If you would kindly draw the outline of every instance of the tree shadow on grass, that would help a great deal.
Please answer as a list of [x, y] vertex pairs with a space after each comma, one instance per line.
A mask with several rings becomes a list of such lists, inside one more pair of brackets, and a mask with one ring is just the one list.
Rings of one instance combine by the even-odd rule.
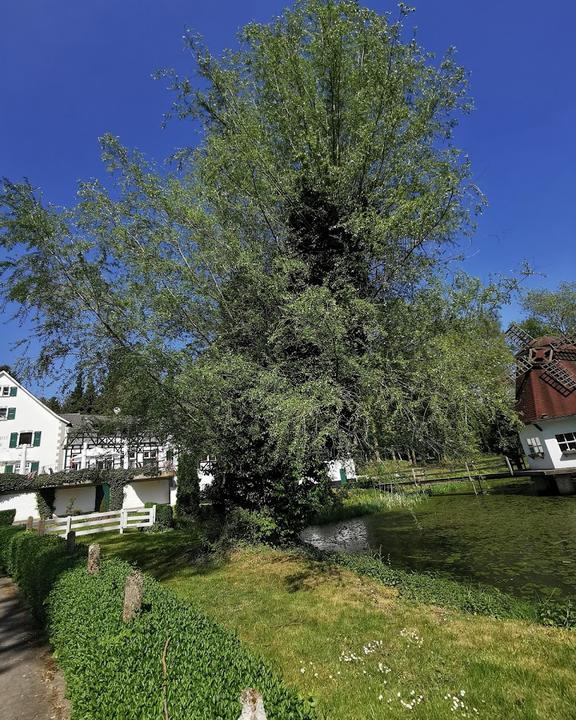
[[341, 568], [335, 565], [316, 561], [302, 557], [299, 560], [304, 564], [304, 568], [300, 571], [287, 576], [285, 579], [285, 585], [288, 592], [292, 593], [312, 590], [322, 583], [329, 581], [343, 583], [343, 573]]
[[210, 547], [199, 535], [192, 532], [173, 531], [158, 533], [144, 533], [136, 532], [107, 538], [101, 542], [104, 555], [113, 555], [121, 559], [134, 564], [160, 581], [167, 581], [183, 574], [204, 575], [211, 573], [228, 560], [227, 556], [221, 554], [215, 555], [210, 552]]

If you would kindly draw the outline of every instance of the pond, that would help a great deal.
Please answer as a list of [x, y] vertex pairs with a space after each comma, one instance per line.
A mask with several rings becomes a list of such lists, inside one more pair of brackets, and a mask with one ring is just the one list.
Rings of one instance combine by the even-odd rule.
[[377, 551], [393, 567], [438, 571], [457, 579], [465, 579], [495, 586], [514, 595], [529, 598], [576, 598], [576, 497], [530, 495], [531, 484], [509, 488], [497, 488], [484, 495], [465, 494], [443, 495], [426, 498], [412, 510], [395, 510], [321, 526], [311, 526], [304, 531], [302, 539], [321, 549], [355, 552]]

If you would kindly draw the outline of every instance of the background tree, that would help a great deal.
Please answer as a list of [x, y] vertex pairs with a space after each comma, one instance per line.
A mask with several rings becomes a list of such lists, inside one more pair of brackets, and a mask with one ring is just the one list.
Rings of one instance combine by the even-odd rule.
[[561, 334], [570, 335], [576, 333], [576, 282], [561, 282], [557, 290], [536, 290], [530, 291], [523, 297], [522, 306], [527, 316], [522, 322], [522, 326], [535, 337], [546, 335], [556, 335]]
[[[470, 163], [451, 141], [457, 121], [470, 107], [465, 72], [456, 65], [451, 51], [437, 63], [412, 39], [404, 41], [402, 25], [350, 1], [304, 0], [268, 25], [250, 24], [240, 33], [240, 48], [215, 59], [194, 36], [187, 37], [199, 80], [168, 75], [176, 98], [172, 114], [201, 125], [202, 143], [177, 153], [178, 170], [166, 175], [108, 135], [103, 141], [103, 158], [118, 181], [112, 193], [95, 181], [81, 184], [79, 205], [64, 211], [45, 205], [29, 185], [4, 182], [2, 241], [11, 258], [4, 264], [6, 298], [33, 315], [42, 349], [36, 365], [46, 372], [70, 354], [94, 371], [117, 353], [127, 359], [138, 383], [158, 388], [153, 407], [184, 447], [201, 448], [217, 458], [216, 485], [222, 507], [266, 508], [289, 530], [303, 525], [326, 491], [326, 461], [400, 443], [439, 455], [464, 449], [477, 440], [480, 420], [504, 407], [501, 394], [492, 396], [508, 357], [494, 324], [479, 316], [480, 337], [458, 318], [460, 300], [441, 290], [445, 253], [459, 235], [470, 231], [483, 199], [470, 178]], [[429, 311], [432, 300], [442, 309], [437, 318]], [[484, 356], [474, 351], [485, 337]], [[478, 291], [473, 299], [488, 306]]]

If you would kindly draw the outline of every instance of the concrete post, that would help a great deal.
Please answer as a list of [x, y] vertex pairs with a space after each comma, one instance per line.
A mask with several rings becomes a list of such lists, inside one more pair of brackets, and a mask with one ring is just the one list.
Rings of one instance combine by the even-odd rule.
[[144, 579], [142, 574], [138, 571], [133, 571], [126, 579], [124, 591], [123, 622], [128, 623], [133, 619], [141, 609], [143, 592], [143, 583]]
[[90, 544], [88, 549], [87, 570], [89, 574], [97, 574], [100, 572], [101, 562], [101, 548], [99, 544]]
[[254, 689], [247, 689], [240, 695], [240, 701], [242, 704], [242, 712], [238, 719], [239, 720], [267, 720], [262, 696], [259, 692]]
[[67, 551], [70, 553], [74, 553], [76, 546], [76, 531], [70, 530], [66, 535]]

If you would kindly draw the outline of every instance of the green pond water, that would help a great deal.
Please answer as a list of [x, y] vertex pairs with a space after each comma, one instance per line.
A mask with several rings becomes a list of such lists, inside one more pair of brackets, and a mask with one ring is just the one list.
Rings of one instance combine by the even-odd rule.
[[394, 567], [437, 571], [457, 579], [464, 579], [494, 586], [517, 596], [529, 598], [576, 598], [576, 497], [542, 496], [531, 494], [532, 486], [526, 483], [519, 486], [495, 488], [485, 495], [454, 494], [427, 498], [412, 510], [389, 511], [321, 526], [311, 526], [304, 531], [302, 538], [320, 549], [354, 552], [379, 551], [383, 559]]

